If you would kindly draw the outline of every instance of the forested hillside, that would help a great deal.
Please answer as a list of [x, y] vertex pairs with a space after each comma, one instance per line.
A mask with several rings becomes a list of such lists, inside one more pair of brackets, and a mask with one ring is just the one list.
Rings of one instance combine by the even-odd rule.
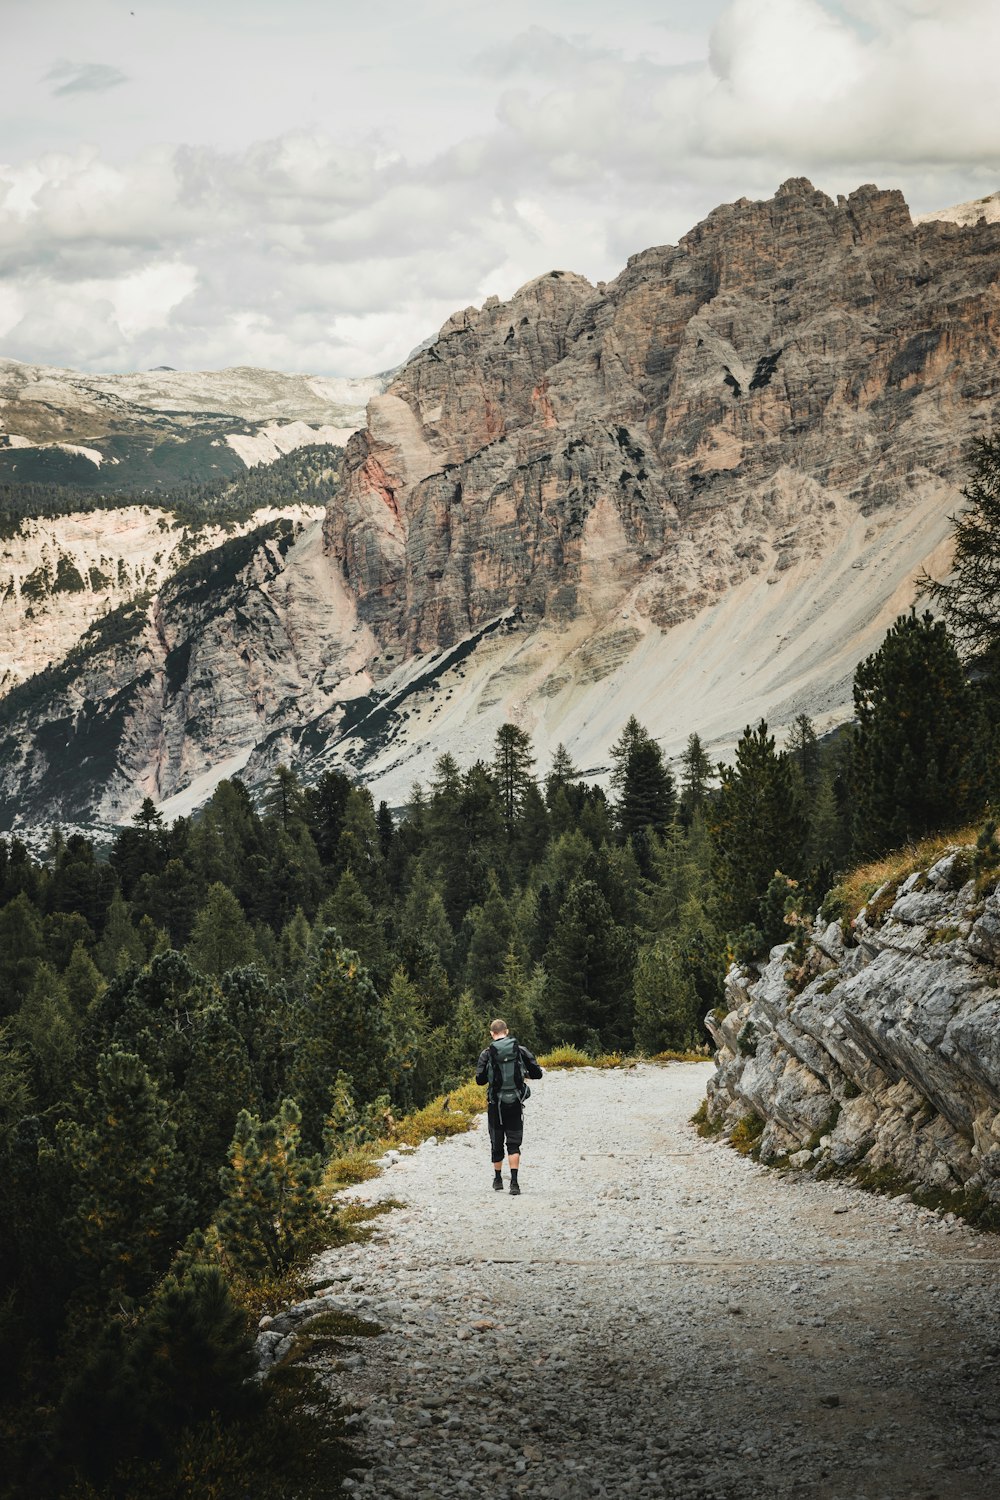
[[[615, 743], [610, 795], [582, 780], [564, 749], [539, 777], [529, 735], [512, 723], [500, 728], [491, 761], [462, 766], [445, 754], [398, 818], [337, 771], [306, 787], [281, 767], [257, 805], [239, 780], [223, 781], [199, 816], [166, 824], [148, 799], [102, 861], [86, 838], [54, 835], [45, 860], [35, 860], [17, 839], [0, 840], [0, 1160], [5, 1206], [0, 1233], [3, 1431], [22, 1494], [142, 1494], [146, 1461], [176, 1462], [213, 1423], [240, 1422], [262, 1394], [248, 1385], [251, 1318], [313, 1245], [337, 1232], [318, 1193], [323, 1162], [469, 1076], [492, 1013], [534, 1049], [567, 1041], [590, 1052], [660, 1052], [701, 1046], [731, 957], [753, 966], [815, 913], [834, 875], [854, 858], [981, 815], [998, 798], [996, 634], [976, 637], [971, 675], [942, 620], [903, 615], [855, 677], [856, 726], [820, 744], [805, 717], [782, 750], [762, 723], [744, 732], [733, 764], [713, 771], [696, 735], [673, 773], [643, 726], [631, 718]], [[958, 571], [946, 612], [968, 600], [978, 554], [959, 537]], [[988, 445], [971, 496], [975, 518], [995, 491], [997, 451]]]
[[[155, 493], [156, 508], [174, 516], [178, 524], [190, 527], [248, 520], [258, 509], [292, 503], [326, 506], [336, 492], [338, 472], [343, 450], [324, 443], [299, 448], [268, 465], [248, 469], [207, 482], [174, 482], [167, 491]], [[143, 494], [134, 486], [124, 490], [98, 483], [87, 489], [70, 484], [22, 483], [0, 483], [0, 537], [15, 537], [23, 520], [121, 508], [135, 505]]]

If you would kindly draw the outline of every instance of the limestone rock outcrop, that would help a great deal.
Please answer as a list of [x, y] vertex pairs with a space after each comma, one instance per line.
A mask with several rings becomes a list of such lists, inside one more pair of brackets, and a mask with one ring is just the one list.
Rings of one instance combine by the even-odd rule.
[[[967, 438], [992, 424], [998, 391], [1000, 225], [913, 224], [902, 195], [868, 186], [835, 203], [804, 179], [792, 179], [771, 200], [723, 205], [679, 242], [635, 255], [615, 282], [594, 289], [580, 277], [556, 272], [530, 283], [505, 305], [491, 299], [448, 320], [434, 344], [413, 358], [369, 409], [368, 427], [348, 445], [342, 496], [327, 518], [326, 539], [382, 646], [383, 673], [402, 656], [448, 646], [502, 610], [517, 605], [527, 622], [571, 620], [594, 610], [594, 584], [606, 604], [633, 595], [639, 617], [667, 630], [755, 574], [779, 575], [832, 552], [860, 515], [871, 533], [900, 512], [920, 520], [929, 497], [943, 517], [961, 479]], [[614, 568], [600, 567], [610, 545]]]
[[734, 966], [726, 978], [726, 1013], [712, 1013], [707, 1022], [718, 1047], [717, 1073], [708, 1085], [709, 1117], [730, 1129], [748, 1114], [765, 1123], [759, 1147], [763, 1161], [787, 1160], [795, 1167], [888, 1168], [901, 1179], [930, 1189], [976, 1190], [1000, 1204], [1000, 887], [979, 898], [969, 874], [970, 850], [957, 850], [928, 869], [875, 893], [846, 936], [838, 923], [816, 925], [805, 967], [791, 965], [788, 945], [775, 948], [758, 976]]
[[363, 667], [375, 644], [357, 624], [353, 601], [322, 549], [320, 515], [284, 514], [189, 561], [150, 598], [141, 596], [98, 620], [64, 660], [11, 691], [0, 703], [0, 830], [51, 826], [105, 828], [127, 820], [143, 796], [152, 796], [168, 818], [192, 811], [223, 776], [240, 773], [254, 749], [275, 740], [274, 759], [289, 759], [282, 736], [288, 723], [309, 722], [327, 707], [332, 682], [342, 696], [371, 686]]

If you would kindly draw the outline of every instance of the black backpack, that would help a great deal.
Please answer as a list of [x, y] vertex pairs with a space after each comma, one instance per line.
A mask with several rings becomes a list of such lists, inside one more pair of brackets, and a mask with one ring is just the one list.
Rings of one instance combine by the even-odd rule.
[[496, 1039], [489, 1047], [491, 1066], [491, 1077], [490, 1094], [492, 1101], [501, 1104], [523, 1103], [530, 1095], [530, 1089], [524, 1077], [520, 1049], [515, 1039], [509, 1036]]

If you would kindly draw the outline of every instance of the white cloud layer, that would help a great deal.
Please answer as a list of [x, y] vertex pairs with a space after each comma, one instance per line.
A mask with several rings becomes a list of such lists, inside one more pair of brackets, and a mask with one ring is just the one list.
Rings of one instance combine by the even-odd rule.
[[[363, 374], [394, 365], [456, 309], [558, 266], [606, 280], [636, 249], [676, 239], [721, 200], [770, 194], [786, 176], [805, 174], [831, 194], [870, 181], [902, 188], [915, 212], [946, 205], [1000, 188], [1000, 138], [992, 90], [1000, 20], [994, 0], [723, 0], [703, 5], [625, 0], [612, 17], [586, 3], [511, 0], [501, 19], [453, 0], [419, 0], [394, 10], [397, 27], [366, 34], [363, 19], [337, 38], [338, 68], [326, 67], [325, 35], [310, 37], [321, 8], [290, 0], [285, 32], [275, 30], [275, 8], [245, 0], [222, 78], [233, 90], [216, 98], [217, 120], [204, 96], [175, 76], [173, 106], [163, 103], [149, 48], [108, 42], [105, 62], [40, 64], [42, 43], [21, 0], [10, 0], [39, 65], [17, 104], [24, 148], [0, 165], [0, 352], [21, 359], [103, 369], [261, 364], [322, 373]], [[301, 76], [290, 81], [278, 67], [292, 27]], [[164, 23], [159, 52], [179, 44], [156, 3], [150, 25]]]

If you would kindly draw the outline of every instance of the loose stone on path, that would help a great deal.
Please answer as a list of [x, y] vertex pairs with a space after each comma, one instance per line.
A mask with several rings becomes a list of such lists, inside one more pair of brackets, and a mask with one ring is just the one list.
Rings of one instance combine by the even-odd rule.
[[493, 1500], [628, 1496], [701, 1500], [986, 1500], [1000, 1489], [1000, 1315], [996, 1298], [1000, 1240], [921, 1212], [910, 1203], [767, 1171], [718, 1143], [700, 1140], [688, 1122], [702, 1096], [711, 1065], [672, 1064], [623, 1070], [554, 1072], [532, 1087], [521, 1173], [522, 1197], [493, 1193], [486, 1128], [401, 1157], [384, 1176], [346, 1191], [347, 1198], [405, 1202], [381, 1221], [376, 1240], [323, 1254], [314, 1268], [327, 1302], [381, 1324], [383, 1335], [346, 1342], [351, 1353], [313, 1358], [349, 1411], [360, 1460], [344, 1491], [410, 1500], [490, 1494]]

